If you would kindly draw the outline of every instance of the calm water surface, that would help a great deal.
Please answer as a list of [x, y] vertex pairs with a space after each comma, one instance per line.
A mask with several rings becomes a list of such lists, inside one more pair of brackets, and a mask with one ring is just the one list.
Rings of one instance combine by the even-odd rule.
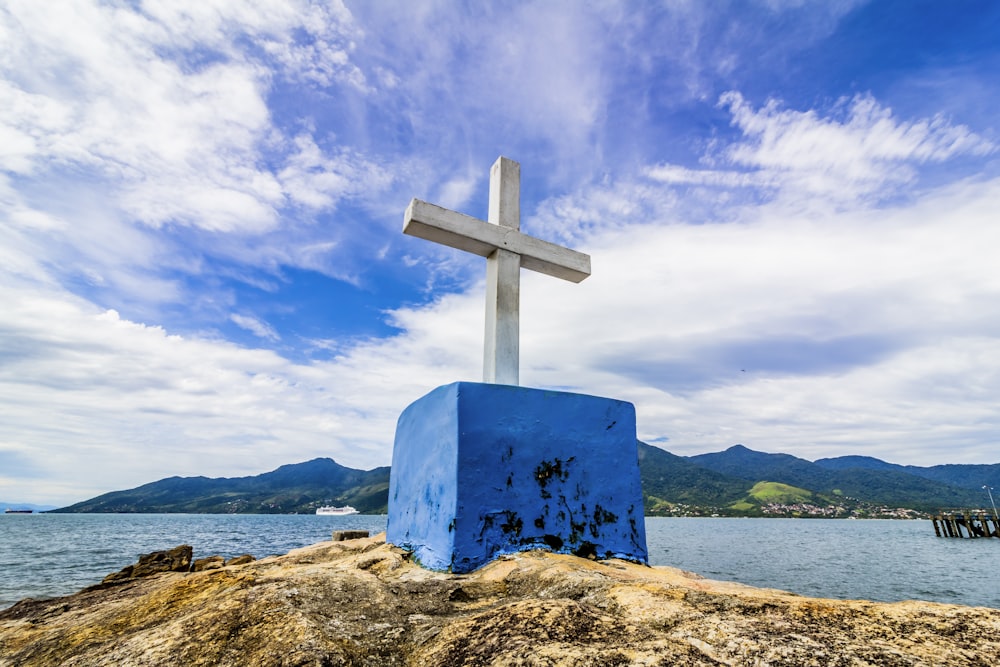
[[812, 597], [897, 601], [911, 599], [1000, 608], [1000, 539], [953, 539], [936, 537], [930, 520], [744, 519], [648, 518], [646, 522], [650, 563], [678, 567], [711, 578], [785, 590]]
[[[648, 518], [646, 522], [650, 564], [675, 566], [711, 578], [791, 591], [807, 596], [888, 601], [916, 599], [1000, 608], [1000, 588], [996, 575], [1000, 568], [1000, 539], [937, 539], [930, 521]], [[100, 581], [106, 575], [136, 561], [138, 555], [186, 543], [193, 545], [196, 558], [217, 554], [227, 558], [246, 553], [260, 558], [329, 539], [332, 530], [362, 529], [377, 533], [385, 529], [385, 516], [245, 515], [154, 515], [36, 514], [32, 515], [0, 515], [0, 610], [25, 597], [41, 598], [69, 594]]]

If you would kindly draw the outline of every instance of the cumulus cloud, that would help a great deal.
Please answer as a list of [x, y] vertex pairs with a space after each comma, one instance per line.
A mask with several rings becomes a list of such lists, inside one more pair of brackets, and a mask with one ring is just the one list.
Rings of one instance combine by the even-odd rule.
[[[57, 14], [58, 18], [33, 3], [14, 3], [7, 28], [15, 56], [5, 73], [9, 83], [26, 102], [9, 109], [1, 120], [5, 126], [26, 136], [45, 136], [24, 159], [31, 161], [31, 171], [49, 168], [50, 163], [75, 163], [119, 184], [125, 209], [152, 226], [171, 220], [225, 227], [245, 214], [249, 225], [270, 224], [267, 207], [240, 185], [248, 174], [237, 172], [267, 121], [267, 111], [261, 99], [261, 73], [245, 62], [214, 62], [192, 70], [160, 57], [156, 49], [172, 46], [177, 27], [161, 23], [139, 13], [82, 3]], [[215, 198], [222, 200], [215, 214], [197, 215], [197, 206]], [[195, 178], [190, 163], [202, 165], [201, 178]], [[32, 111], [38, 108], [50, 110], [40, 118]]]
[[[0, 16], [0, 96], [9, 102], [0, 107], [0, 168], [20, 176], [17, 219], [44, 226], [45, 237], [86, 255], [89, 237], [114, 236], [123, 224], [139, 228], [129, 235], [151, 238], [163, 227], [187, 227], [210, 234], [252, 238], [289, 227], [289, 210], [330, 211], [344, 198], [384, 188], [389, 177], [362, 156], [340, 148], [325, 151], [301, 131], [290, 135], [276, 125], [268, 106], [271, 90], [279, 81], [365, 87], [364, 78], [349, 58], [356, 31], [349, 12], [339, 3], [278, 2], [249, 5], [219, 0], [208, 2], [151, 2], [132, 7], [80, 2], [62, 6], [57, 13], [32, 2], [10, 2]], [[89, 255], [90, 272], [106, 273], [153, 266], [128, 248], [112, 256]], [[180, 252], [166, 262], [174, 269], [193, 267]], [[297, 254], [274, 245], [272, 254], [289, 261]], [[155, 236], [163, 256], [172, 252], [169, 239]], [[100, 210], [100, 214], [81, 218], [80, 209]], [[312, 222], [292, 217], [291, 226]], [[234, 248], [231, 242], [217, 244], [221, 249]]]
[[[139, 484], [168, 474], [251, 475], [294, 460], [334, 454], [342, 464], [366, 467], [384, 463], [386, 428], [406, 403], [406, 368], [390, 373], [378, 367], [311, 365], [296, 365], [267, 350], [245, 349], [224, 341], [177, 336], [157, 327], [124, 320], [114, 311], [102, 311], [60, 292], [2, 289], [5, 314], [0, 326], [4, 349], [0, 362], [0, 397], [6, 409], [0, 432], [0, 452], [52, 480], [67, 480], [65, 490], [47, 483], [45, 493], [62, 501], [107, 490], [109, 484], [120, 487]], [[6, 493], [28, 498], [38, 495], [33, 482], [9, 468], [0, 472]], [[267, 326], [248, 318], [239, 318], [241, 323], [267, 336]]]

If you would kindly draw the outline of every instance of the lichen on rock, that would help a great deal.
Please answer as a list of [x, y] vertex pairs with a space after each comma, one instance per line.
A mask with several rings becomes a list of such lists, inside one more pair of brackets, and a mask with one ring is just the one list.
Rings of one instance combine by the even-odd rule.
[[142, 578], [130, 578], [54, 600], [25, 600], [0, 613], [0, 665], [231, 665], [235, 666], [376, 665], [983, 665], [1000, 665], [1000, 610], [919, 602], [883, 603], [813, 599], [782, 592], [708, 580], [672, 568], [643, 566], [622, 561], [597, 561], [537, 551], [505, 556], [465, 576], [423, 570], [403, 551], [376, 538], [320, 543], [282, 556], [196, 572], [165, 572]]

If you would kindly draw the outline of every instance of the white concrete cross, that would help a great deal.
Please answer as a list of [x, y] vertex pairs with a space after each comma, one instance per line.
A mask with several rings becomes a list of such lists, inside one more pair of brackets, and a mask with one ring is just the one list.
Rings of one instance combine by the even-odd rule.
[[523, 234], [519, 231], [520, 217], [520, 164], [501, 156], [491, 167], [488, 218], [488, 222], [415, 199], [411, 201], [405, 213], [403, 233], [487, 257], [486, 323], [483, 382], [516, 385], [519, 379], [519, 309], [520, 267], [579, 283], [590, 275], [590, 259], [588, 255]]

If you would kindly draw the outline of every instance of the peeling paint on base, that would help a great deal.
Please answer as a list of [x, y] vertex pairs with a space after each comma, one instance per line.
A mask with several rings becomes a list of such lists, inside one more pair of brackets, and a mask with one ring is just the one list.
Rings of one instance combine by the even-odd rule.
[[493, 384], [455, 383], [435, 389], [405, 409], [397, 425], [391, 473], [387, 541], [412, 551], [423, 567], [460, 573], [471, 571], [502, 554], [537, 548], [601, 559], [614, 557], [645, 563], [647, 558], [637, 453], [634, 406], [626, 402], [592, 396]]

